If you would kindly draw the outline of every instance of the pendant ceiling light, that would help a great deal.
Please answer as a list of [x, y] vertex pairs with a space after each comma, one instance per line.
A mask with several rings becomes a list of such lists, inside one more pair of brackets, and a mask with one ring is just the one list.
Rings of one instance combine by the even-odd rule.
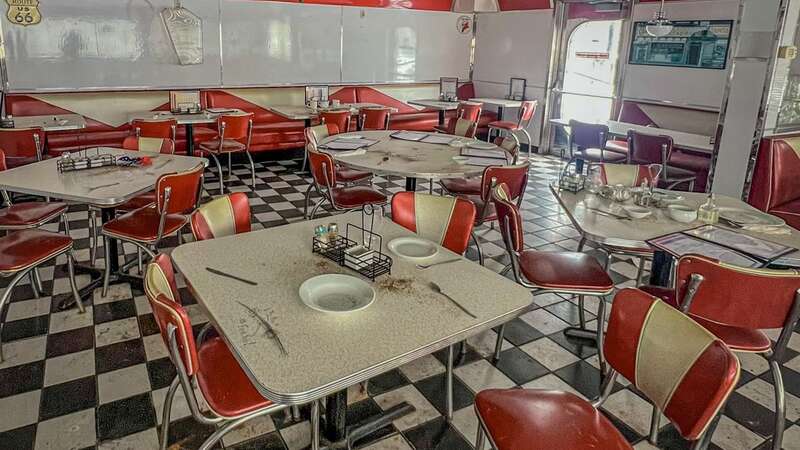
[[665, 0], [661, 0], [660, 10], [654, 15], [653, 19], [647, 22], [646, 27], [647, 33], [655, 37], [662, 37], [671, 33], [673, 29], [673, 24], [666, 16], [664, 10], [664, 4]]

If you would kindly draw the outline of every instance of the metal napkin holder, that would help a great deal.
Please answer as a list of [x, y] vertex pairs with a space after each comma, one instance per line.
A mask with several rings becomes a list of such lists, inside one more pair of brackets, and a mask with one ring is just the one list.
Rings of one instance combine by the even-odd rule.
[[92, 156], [72, 157], [71, 155], [67, 155], [58, 159], [57, 164], [57, 168], [59, 173], [97, 168], [102, 167], [118, 165], [116, 156], [109, 154], [99, 154]]
[[[331, 260], [341, 266], [350, 268], [365, 277], [373, 281], [380, 275], [390, 273], [393, 262], [392, 258], [382, 252], [382, 236], [355, 225], [348, 223], [344, 236], [340, 235], [324, 240], [314, 235], [312, 245], [312, 252]], [[362, 245], [350, 238], [359, 234], [361, 235]], [[360, 247], [366, 250], [355, 254], [352, 252]], [[377, 250], [373, 250], [373, 244], [377, 244]]]

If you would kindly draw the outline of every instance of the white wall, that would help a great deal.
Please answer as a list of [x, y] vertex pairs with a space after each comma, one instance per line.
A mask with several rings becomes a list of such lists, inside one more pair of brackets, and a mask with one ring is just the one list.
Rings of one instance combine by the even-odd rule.
[[[535, 11], [518, 11], [478, 14], [476, 26], [475, 62], [473, 70], [473, 79], [477, 97], [505, 97], [508, 93], [510, 77], [527, 78], [526, 98], [539, 100], [539, 106], [534, 120], [529, 128], [535, 145], [538, 145], [541, 120], [544, 109], [545, 86], [548, 69], [553, 27], [552, 23], [553, 15], [552, 10], [539, 10]], [[513, 118], [514, 111], [506, 111], [506, 118]]]
[[[657, 66], [631, 65], [624, 64], [625, 74], [623, 96], [627, 98], [651, 100], [671, 101], [677, 104], [718, 109], [721, 104], [730, 67], [730, 62], [724, 70], [699, 69]], [[665, 9], [667, 16], [674, 20], [700, 20], [704, 19], [715, 20], [735, 20], [738, 16], [739, 0], [710, 0], [701, 1], [667, 2]], [[636, 4], [633, 13], [633, 21], [648, 21], [658, 9], [659, 3]], [[630, 37], [627, 38], [623, 60], [627, 63]]]

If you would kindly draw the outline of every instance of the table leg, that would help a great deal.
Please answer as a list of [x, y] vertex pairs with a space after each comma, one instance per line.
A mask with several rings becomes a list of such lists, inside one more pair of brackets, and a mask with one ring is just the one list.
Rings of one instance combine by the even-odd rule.
[[416, 191], [417, 178], [413, 177], [407, 177], [406, 179], [406, 183], [405, 190], [408, 191], [412, 192]]
[[347, 399], [347, 391], [343, 390], [327, 397], [325, 409], [325, 422], [324, 433], [326, 438], [331, 442], [336, 442], [346, 438], [346, 421]]
[[[307, 153], [305, 147], [303, 149], [303, 161], [301, 171], [298, 173], [307, 173], [306, 167], [308, 158]], [[310, 128], [311, 126], [312, 120], [310, 117], [304, 120], [304, 129], [306, 128]]]
[[453, 376], [454, 354], [454, 345], [449, 345], [447, 353], [447, 360], [445, 382], [446, 380], [446, 419], [449, 423], [453, 418], [454, 401], [453, 400]]
[[445, 123], [445, 110], [439, 110], [438, 113], [438, 124], [439, 126], [443, 126]]
[[[105, 245], [109, 245], [110, 249], [110, 253], [112, 256], [111, 260], [108, 262], [108, 266], [112, 273], [115, 273], [119, 271], [118, 254], [118, 242], [114, 239], [105, 239]], [[105, 208], [101, 209], [101, 222], [104, 224], [114, 219], [116, 215], [115, 208]]]
[[187, 156], [194, 156], [194, 147], [193, 128], [193, 124], [187, 123], [185, 124], [186, 140], [187, 140], [186, 145], [186, 150]]

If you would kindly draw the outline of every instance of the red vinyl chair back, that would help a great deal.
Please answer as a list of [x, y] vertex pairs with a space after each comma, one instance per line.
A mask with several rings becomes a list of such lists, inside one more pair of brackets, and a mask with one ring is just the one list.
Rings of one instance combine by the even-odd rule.
[[321, 141], [329, 136], [338, 135], [340, 131], [338, 125], [330, 123], [326, 123], [312, 127], [305, 128], [304, 133], [307, 144], [313, 144], [316, 148], [320, 143]]
[[0, 147], [6, 154], [9, 159], [20, 158], [33, 159], [37, 160], [41, 159], [45, 136], [44, 131], [40, 128], [27, 128], [23, 129], [0, 129]]
[[518, 123], [518, 128], [522, 129], [527, 127], [530, 123], [535, 113], [538, 102], [529, 100], [530, 101], [523, 101], [521, 104], [518, 115], [519, 120]]
[[482, 103], [468, 102], [460, 102], [456, 112], [456, 118], [460, 118], [474, 122], [478, 122], [482, 111]]
[[165, 343], [169, 349], [169, 330], [174, 327], [174, 331], [183, 366], [189, 376], [193, 376], [198, 370], [198, 358], [195, 340], [188, 314], [179, 302], [180, 300], [176, 286], [174, 273], [168, 254], [160, 253], [155, 258], [152, 263], [148, 265], [144, 280], [144, 289], [148, 298], [155, 319]]
[[738, 360], [723, 342], [690, 318], [667, 304], [637, 289], [622, 289], [614, 298], [603, 349], [607, 362], [613, 370], [621, 374], [652, 401], [663, 414], [671, 420], [677, 430], [686, 440], [698, 440], [714, 419], [735, 387], [739, 378], [740, 369]]
[[247, 195], [242, 192], [239, 192], [217, 198], [199, 207], [192, 215], [190, 223], [193, 235], [197, 241], [212, 239], [237, 234], [249, 232], [251, 228], [251, 221], [249, 201]]
[[310, 170], [315, 183], [319, 187], [332, 188], [336, 186], [335, 165], [333, 159], [329, 154], [317, 151], [315, 146], [309, 145], [307, 148]]
[[169, 138], [154, 138], [146, 137], [128, 136], [123, 140], [122, 148], [127, 150], [159, 152], [163, 154], [173, 154], [175, 149], [174, 141]]
[[390, 109], [386, 108], [364, 108], [360, 110], [360, 130], [387, 130], [390, 118]]
[[518, 165], [502, 166], [490, 166], [485, 168], [482, 176], [481, 187], [481, 199], [485, 202], [491, 201], [491, 188], [502, 183], [506, 184], [510, 199], [520, 202], [527, 186], [530, 163], [526, 162]]
[[604, 148], [609, 131], [607, 125], [585, 123], [574, 120], [570, 120], [569, 124], [570, 132], [570, 138], [571, 144], [581, 150], [593, 148]]
[[175, 139], [177, 123], [175, 119], [169, 118], [171, 119], [155, 119], [151, 120], [141, 119], [136, 119], [131, 122], [131, 126], [134, 136], [153, 138], [171, 139]]
[[522, 221], [522, 217], [519, 209], [510, 196], [508, 187], [505, 183], [501, 183], [496, 186], [492, 192], [492, 198], [500, 226], [501, 233], [506, 244], [509, 249], [515, 252], [521, 252], [524, 248], [524, 235]]
[[493, 143], [499, 147], [507, 153], [507, 162], [512, 164], [516, 164], [518, 159], [519, 151], [519, 145], [514, 139], [500, 136], [499, 136], [494, 139]]
[[[345, 133], [350, 130], [351, 114], [349, 110], [343, 110], [339, 111], [334, 111], [320, 112], [319, 117], [322, 124], [333, 124], [337, 126], [338, 132]], [[338, 133], [329, 133], [333, 135]]]
[[649, 164], [653, 163], [662, 164], [669, 160], [673, 149], [673, 141], [671, 137], [667, 136], [646, 134], [633, 131], [628, 131], [629, 151], [629, 162], [636, 164]]
[[249, 140], [253, 115], [252, 113], [247, 113], [243, 114], [236, 114], [222, 115], [217, 118], [218, 131], [222, 139], [227, 139], [240, 141], [243, 140]]
[[7, 168], [5, 152], [1, 149], [0, 150], [0, 172], [6, 171], [8, 167]]
[[795, 297], [800, 286], [800, 273], [793, 270], [748, 269], [730, 265], [700, 255], [686, 255], [678, 261], [676, 272], [677, 299], [681, 302], [685, 299], [693, 274], [701, 275], [703, 279], [691, 300], [688, 313], [721, 324], [751, 329], [783, 328], [794, 304]]
[[473, 203], [465, 199], [455, 197], [435, 196], [426, 194], [410, 192], [399, 192], [393, 196], [391, 203], [391, 212], [393, 221], [425, 238], [433, 241], [458, 254], [462, 254], [466, 251], [475, 220], [476, 210]]
[[662, 169], [661, 164], [638, 165], [634, 165], [602, 163], [599, 167], [601, 181], [607, 185], [617, 185], [621, 184], [630, 187], [634, 187], [641, 186], [644, 181], [650, 186], [656, 186]]
[[[158, 209], [161, 213], [170, 214], [188, 214], [196, 209], [199, 201], [201, 191], [204, 166], [200, 163], [196, 168], [183, 172], [162, 175], [156, 182], [157, 202]], [[167, 204], [166, 200], [166, 192], [169, 188], [169, 200]]]

